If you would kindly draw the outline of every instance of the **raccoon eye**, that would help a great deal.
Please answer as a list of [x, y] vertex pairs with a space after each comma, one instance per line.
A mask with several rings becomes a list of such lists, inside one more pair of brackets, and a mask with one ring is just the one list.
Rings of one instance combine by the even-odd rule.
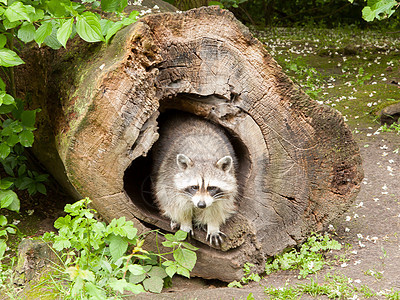
[[216, 194], [221, 192], [221, 191], [218, 187], [214, 186], [211, 186], [207, 187], [207, 189], [208, 193], [212, 196], [216, 195]]
[[196, 185], [192, 186], [191, 185], [190, 189], [195, 192], [197, 192], [199, 190], [199, 186], [194, 186]]

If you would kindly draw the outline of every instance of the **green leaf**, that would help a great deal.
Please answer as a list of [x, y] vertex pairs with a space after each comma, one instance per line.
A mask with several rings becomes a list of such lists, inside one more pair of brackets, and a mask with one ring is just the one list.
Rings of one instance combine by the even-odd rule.
[[1, 191], [0, 189], [0, 204], [1, 202], [0, 208], [6, 208], [10, 210], [18, 212], [20, 208], [20, 202], [16, 193], [10, 190], [5, 191]]
[[233, 281], [228, 284], [228, 287], [230, 287], [233, 288], [231, 287], [241, 288], [243, 287], [241, 283], [235, 280]]
[[0, 50], [0, 66], [9, 67], [15, 66], [19, 65], [24, 64], [23, 60], [13, 51], [9, 49], [5, 48], [1, 49]]
[[155, 293], [160, 293], [162, 290], [164, 282], [162, 278], [154, 276], [146, 279], [143, 281], [143, 285], [145, 289], [146, 290]]
[[375, 18], [379, 20], [386, 18], [389, 18], [395, 11], [393, 8], [397, 5], [397, 1], [393, 0], [380, 0], [378, 1], [368, 1], [368, 6], [364, 7], [363, 11], [362, 9], [362, 14], [364, 19], [369, 22], [373, 21]]
[[133, 284], [137, 284], [141, 282], [145, 279], [146, 279], [146, 274], [136, 275], [130, 274], [129, 278], [129, 282]]
[[100, 19], [100, 22], [99, 20], [101, 27], [102, 31], [102, 35], [105, 36], [110, 28], [113, 26], [114, 22], [110, 20], [106, 19]]
[[168, 266], [165, 270], [168, 276], [172, 278], [176, 273], [177, 271], [177, 267], [174, 263], [173, 265]]
[[35, 12], [35, 10], [32, 6], [28, 5], [24, 5], [21, 1], [17, 1], [8, 6], [9, 7], [5, 10], [4, 14], [10, 22], [13, 22], [23, 20], [31, 21], [30, 18], [29, 14]]
[[56, 27], [52, 27], [52, 33], [49, 35], [44, 39], [44, 43], [51, 48], [55, 50], [61, 49], [62, 45], [58, 40], [57, 37], [57, 29]]
[[143, 267], [143, 266], [137, 264], [133, 264], [128, 266], [128, 270], [130, 271], [132, 275], [142, 275], [142, 274], [146, 273], [146, 272]]
[[100, 22], [96, 15], [90, 12], [86, 12], [83, 14], [78, 16], [77, 18], [76, 29], [79, 36], [84, 40], [88, 42], [93, 42], [104, 41], [104, 39], [101, 33], [101, 27]]
[[169, 241], [166, 241], [162, 242], [162, 245], [166, 247], [172, 248], [177, 245], [175, 244], [177, 243]]
[[20, 142], [22, 146], [27, 147], [31, 147], [34, 141], [34, 136], [32, 132], [33, 131], [27, 130], [23, 130], [19, 135]]
[[7, 248], [7, 245], [5, 241], [1, 239], [0, 242], [0, 259], [2, 259]]
[[198, 250], [198, 248], [194, 246], [187, 242], [183, 242], [181, 243], [182, 245], [183, 246], [188, 249], [194, 251]]
[[144, 293], [145, 291], [142, 285], [140, 284], [136, 284], [128, 283], [128, 284], [125, 288], [126, 290], [131, 292], [135, 294]]
[[7, 19], [4, 19], [3, 22], [3, 24], [6, 30], [18, 27], [21, 23], [21, 21], [11, 22]]
[[27, 43], [33, 41], [35, 36], [36, 31], [35, 26], [31, 23], [25, 22], [20, 28], [18, 31], [18, 38], [25, 43]]
[[210, 1], [208, 2], [208, 6], [210, 6], [217, 5], [221, 7], [219, 8], [224, 8], [223, 4], [221, 2], [215, 1]]
[[45, 185], [41, 183], [38, 183], [36, 186], [37, 191], [42, 194], [45, 195], [47, 194], [47, 191]]
[[21, 115], [21, 119], [22, 125], [28, 128], [34, 128], [35, 123], [36, 119], [36, 110], [24, 110]]
[[85, 285], [85, 287], [89, 295], [91, 300], [102, 300], [107, 299], [107, 295], [106, 295], [105, 291], [95, 285], [94, 283], [90, 282], [86, 282]]
[[188, 233], [182, 230], [178, 230], [175, 234], [175, 237], [177, 241], [184, 241], [187, 237], [187, 235]]
[[125, 279], [119, 279], [121, 280], [115, 279], [114, 280], [110, 280], [110, 282], [109, 284], [112, 289], [116, 291], [117, 291], [122, 294], [125, 288], [127, 287], [128, 283]]
[[167, 241], [177, 242], [175, 241], [177, 241], [175, 236], [171, 234], [165, 234], [164, 236]]
[[52, 24], [49, 22], [44, 22], [36, 31], [34, 39], [40, 47], [43, 42], [44, 42], [45, 38], [51, 34], [52, 32]]
[[114, 235], [110, 235], [112, 236], [109, 236], [110, 243], [109, 248], [110, 246], [110, 253], [113, 259], [116, 260], [123, 256], [126, 252], [128, 247], [128, 243], [125, 238], [118, 236]]
[[46, 1], [46, 8], [48, 12], [56, 17], [63, 17], [68, 16], [68, 13], [65, 5], [62, 4], [67, 4], [67, 1], [63, 0], [48, 0], [50, 1]]
[[66, 217], [60, 217], [54, 222], [54, 226], [56, 229], [60, 229], [60, 228], [64, 227], [68, 228], [71, 223], [71, 216], [69, 215], [64, 216]]
[[179, 274], [188, 278], [190, 278], [190, 274], [188, 270], [187, 269], [183, 267], [178, 265], [177, 268], [177, 274]]
[[0, 78], [0, 91], [5, 91], [6, 87], [6, 86], [3, 80]]
[[186, 249], [179, 248], [175, 250], [173, 254], [174, 259], [181, 265], [191, 271], [193, 268], [196, 262], [197, 258], [196, 253], [190, 250]]
[[[5, 44], [6, 46], [7, 40], [7, 39], [5, 35], [1, 34], [0, 37], [0, 48], [4, 48]], [[4, 90], [3, 88], [2, 90]]]
[[101, 7], [103, 11], [108, 12], [122, 12], [125, 8], [127, 6], [128, 2], [127, 0], [101, 0]]
[[164, 268], [157, 266], [153, 266], [151, 270], [148, 273], [149, 276], [151, 277], [155, 276], [157, 277], [164, 278], [168, 276]]
[[363, 19], [367, 21], [368, 22], [372, 22], [375, 18], [375, 14], [371, 9], [369, 6], [365, 6], [367, 7], [364, 7], [362, 11], [362, 15]]
[[21, 177], [26, 173], [26, 170], [27, 168], [25, 164], [22, 164], [18, 169], [18, 176]]
[[117, 21], [119, 22], [116, 22], [108, 29], [107, 34], [105, 38], [105, 40], [108, 44], [108, 42], [111, 38], [113, 36], [123, 27], [124, 27], [123, 23], [121, 21]]
[[15, 100], [12, 96], [8, 94], [2, 93], [1, 97], [0, 95], [1, 101], [0, 99], [1, 103], [1, 104], [8, 105], [15, 105]]
[[133, 227], [133, 223], [130, 221], [126, 221], [126, 217], [121, 217], [118, 219], [113, 219], [109, 225], [107, 227], [107, 233], [109, 234], [113, 234], [118, 235], [124, 237], [128, 237], [128, 239], [132, 240], [136, 237], [137, 231], [137, 229]]
[[1, 190], [5, 190], [11, 187], [13, 183], [14, 182], [7, 180], [3, 179], [1, 180], [0, 181], [0, 188]]
[[58, 29], [57, 33], [57, 37], [58, 41], [62, 44], [64, 48], [66, 48], [66, 44], [68, 40], [72, 33], [73, 24], [74, 20], [75, 19], [71, 18], [70, 19], [63, 23], [61, 27]]
[[5, 159], [10, 154], [11, 150], [11, 149], [7, 144], [2, 142], [0, 145], [0, 159]]
[[62, 236], [56, 236], [54, 240], [53, 247], [54, 249], [58, 251], [63, 251], [61, 250], [69, 248], [71, 247], [71, 243], [69, 239]]
[[31, 23], [37, 22], [37, 21], [45, 19], [44, 18], [44, 11], [41, 9], [36, 8], [34, 13], [29, 13], [29, 16], [31, 20]]
[[6, 217], [4, 215], [0, 215], [0, 227], [2, 227], [6, 226], [8, 222]]
[[5, 114], [9, 113], [13, 111], [15, 107], [12, 105], [1, 105], [0, 108], [0, 114]]

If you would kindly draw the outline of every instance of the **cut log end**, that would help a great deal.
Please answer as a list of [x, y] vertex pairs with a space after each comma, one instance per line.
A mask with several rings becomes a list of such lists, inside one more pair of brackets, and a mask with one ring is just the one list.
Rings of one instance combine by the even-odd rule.
[[[205, 241], [205, 231], [196, 230], [194, 244], [199, 247], [197, 264], [192, 274], [206, 278], [217, 278], [228, 281], [241, 278], [243, 263], [254, 262], [257, 271], [263, 271], [265, 259], [304, 240], [311, 231], [320, 230], [349, 207], [358, 192], [362, 178], [361, 161], [357, 146], [341, 115], [332, 108], [316, 103], [294, 85], [263, 47], [230, 12], [214, 7], [207, 7], [180, 13], [168, 13], [146, 16], [133, 25], [119, 32], [109, 47], [98, 48], [95, 60], [81, 68], [77, 73], [64, 73], [54, 65], [58, 80], [64, 76], [76, 76], [70, 82], [79, 82], [74, 90], [60, 88], [49, 73], [48, 94], [54, 96], [45, 101], [57, 103], [58, 115], [64, 115], [64, 123], [54, 122], [49, 118], [44, 122], [56, 135], [54, 148], [49, 147], [49, 156], [59, 156], [64, 166], [69, 181], [80, 196], [89, 196], [93, 201], [96, 209], [107, 219], [124, 216], [134, 221], [135, 225], [142, 231], [157, 228], [165, 232], [170, 231], [169, 220], [160, 214], [151, 191], [150, 177], [153, 145], [158, 139], [158, 130], [168, 118], [168, 113], [172, 110], [192, 113], [222, 126], [230, 137], [239, 161], [238, 168], [239, 195], [237, 201], [237, 211], [221, 229], [228, 236], [220, 248], [211, 246]], [[155, 250], [155, 237], [150, 235], [146, 244]], [[59, 65], [65, 64], [71, 57], [67, 55], [56, 60]], [[39, 128], [38, 135], [45, 131]]]

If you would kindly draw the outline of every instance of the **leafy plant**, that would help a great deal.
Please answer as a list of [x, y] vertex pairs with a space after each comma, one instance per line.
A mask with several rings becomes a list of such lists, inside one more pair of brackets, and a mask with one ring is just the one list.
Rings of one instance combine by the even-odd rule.
[[236, 281], [236, 280], [228, 284], [228, 287], [233, 287], [242, 288], [244, 283], [245, 285], [251, 281], [259, 282], [261, 279], [261, 277], [257, 274], [252, 272], [251, 269], [253, 266], [254, 268], [254, 264], [249, 263], [245, 263], [243, 267], [244, 275], [241, 279], [240, 281]]
[[304, 92], [314, 99], [318, 99], [319, 95], [322, 90], [320, 86], [322, 83], [322, 77], [320, 73], [316, 69], [311, 67], [306, 63], [302, 57], [292, 57], [291, 55], [289, 59], [278, 59], [281, 65], [282, 65], [290, 72], [296, 74], [291, 78], [295, 81], [298, 81], [300, 85], [304, 88]]
[[381, 131], [384, 132], [397, 132], [395, 133], [400, 134], [400, 123], [393, 123], [389, 126], [387, 126], [387, 124], [382, 125], [380, 128]]
[[379, 280], [383, 278], [383, 273], [378, 271], [375, 269], [369, 269], [363, 273], [366, 275], [371, 276], [372, 276], [377, 280]]
[[[196, 248], [184, 241], [187, 236], [187, 232], [179, 231], [174, 235], [170, 234], [165, 235], [164, 246], [172, 248], [171, 252], [162, 254], [151, 253], [142, 248], [144, 243], [144, 236], [139, 234], [131, 221], [126, 221], [125, 217], [114, 219], [108, 225], [95, 219], [95, 210], [88, 208], [90, 201], [87, 197], [73, 204], [67, 204], [65, 208], [66, 216], [58, 218], [53, 226], [59, 230], [57, 234], [53, 232], [44, 234], [43, 238], [50, 243], [57, 252], [61, 252], [60, 257], [61, 265], [59, 269], [63, 275], [59, 279], [71, 282], [66, 288], [64, 283], [55, 285], [64, 299], [107, 299], [107, 297], [118, 297], [127, 291], [135, 294], [147, 291], [160, 293], [167, 279], [177, 273], [189, 277], [197, 258], [195, 252]], [[164, 256], [172, 253], [174, 261], [169, 260]]]
[[[127, 0], [104, 0], [100, 1], [86, 0], [81, 3], [69, 0], [39, 0], [35, 1], [29, 0], [12, 1], [0, 0], [0, 65], [3, 71], [3, 75], [0, 79], [0, 162], [8, 177], [0, 178], [0, 207], [15, 211], [19, 211], [19, 199], [13, 189], [27, 190], [30, 195], [39, 192], [46, 195], [46, 188], [44, 183], [47, 179], [47, 175], [28, 170], [25, 149], [31, 147], [34, 141], [34, 135], [36, 115], [41, 109], [25, 110], [23, 100], [16, 97], [16, 90], [13, 67], [18, 66], [25, 63], [17, 53], [24, 44], [34, 41], [40, 46], [46, 45], [54, 49], [66, 47], [68, 40], [77, 34], [84, 40], [88, 42], [108, 41], [119, 29], [134, 22], [139, 13], [134, 11], [127, 17], [122, 14], [123, 9], [128, 5]], [[0, 261], [3, 257], [6, 247], [7, 234], [14, 233], [15, 228], [7, 222], [5, 215], [0, 215]], [[114, 13], [116, 21], [102, 19], [100, 15], [88, 10], [100, 7], [106, 12]], [[19, 46], [18, 50], [14, 48], [15, 43]]]
[[365, 72], [364, 68], [360, 67], [356, 76], [356, 85], [364, 85], [365, 81], [371, 80], [372, 76], [371, 74], [365, 74]]
[[267, 275], [278, 270], [292, 270], [299, 269], [299, 278], [303, 277], [304, 278], [311, 274], [313, 274], [322, 269], [326, 263], [324, 259], [324, 252], [331, 250], [341, 250], [341, 245], [336, 241], [331, 239], [327, 233], [323, 236], [319, 234], [313, 234], [301, 247], [299, 251], [293, 249], [287, 252], [269, 259], [266, 264], [265, 270]]
[[356, 288], [352, 285], [352, 280], [345, 276], [327, 274], [324, 279], [324, 283], [320, 284], [317, 280], [311, 278], [309, 283], [303, 284], [298, 284], [295, 286], [290, 286], [287, 284], [281, 288], [269, 287], [265, 288], [265, 293], [273, 299], [300, 299], [304, 293], [305, 294], [318, 298], [320, 296], [326, 296], [330, 299], [359, 299], [357, 298], [351, 298], [356, 296]]
[[295, 299], [299, 299], [301, 295], [299, 288], [290, 286], [287, 282], [284, 287], [280, 288], [276, 288], [272, 286], [270, 287], [265, 287], [264, 291], [270, 298], [268, 299], [280, 299], [284, 300], [289, 299], [287, 300]]
[[397, 291], [393, 289], [386, 295], [386, 299], [395, 300], [400, 300], [400, 292], [398, 289]]
[[[369, 22], [373, 21], [374, 19], [381, 20], [386, 19], [393, 15], [393, 14], [397, 8], [398, 8], [399, 4], [397, 1], [393, 0], [368, 0], [367, 2], [367, 6], [364, 7], [362, 11], [362, 15], [363, 19]], [[350, 4], [354, 2], [354, 0], [349, 0]]]
[[[4, 208], [12, 211], [19, 212], [20, 207], [20, 203], [18, 198], [14, 191], [9, 190], [5, 190], [13, 183], [5, 180], [1, 180], [0, 185], [6, 189], [0, 191], [0, 209]], [[8, 234], [16, 234], [16, 226], [12, 224], [9, 224], [7, 219], [5, 215], [0, 215], [0, 263], [3, 259], [7, 246]]]

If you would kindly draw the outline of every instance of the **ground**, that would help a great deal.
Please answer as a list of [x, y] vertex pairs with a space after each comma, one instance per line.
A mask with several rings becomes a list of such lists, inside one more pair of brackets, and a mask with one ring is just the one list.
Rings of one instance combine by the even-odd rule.
[[[365, 175], [359, 195], [349, 211], [332, 223], [329, 230], [333, 237], [342, 244], [342, 249], [328, 254], [326, 259], [331, 263], [316, 274], [305, 279], [298, 279], [298, 271], [279, 271], [266, 276], [259, 282], [252, 282], [240, 289], [226, 287], [226, 283], [195, 278], [188, 280], [179, 277], [174, 280], [173, 287], [166, 290], [161, 294], [147, 294], [139, 295], [134, 299], [254, 299], [299, 299], [293, 291], [301, 285], [312, 287], [312, 279], [320, 285], [335, 287], [342, 292], [342, 298], [349, 299], [384, 299], [389, 295], [394, 299], [400, 299], [400, 242], [399, 238], [400, 230], [400, 134], [395, 132], [384, 132], [380, 127], [378, 113], [383, 107], [399, 101], [400, 63], [400, 41], [395, 34], [383, 34], [376, 32], [363, 32], [354, 28], [330, 30], [320, 29], [279, 28], [262, 31], [253, 30], [254, 34], [265, 44], [266, 48], [282, 66], [285, 71], [315, 99], [321, 103], [333, 106], [341, 112], [352, 130], [361, 152]], [[28, 236], [35, 235], [51, 228], [51, 224], [62, 212], [61, 208], [58, 193], [37, 199], [26, 197], [22, 210], [22, 217], [14, 216], [23, 232]], [[309, 293], [305, 293], [300, 299], [314, 299]], [[323, 299], [328, 296], [315, 296], [314, 298]], [[265, 288], [269, 288], [270, 294], [264, 292]]]

